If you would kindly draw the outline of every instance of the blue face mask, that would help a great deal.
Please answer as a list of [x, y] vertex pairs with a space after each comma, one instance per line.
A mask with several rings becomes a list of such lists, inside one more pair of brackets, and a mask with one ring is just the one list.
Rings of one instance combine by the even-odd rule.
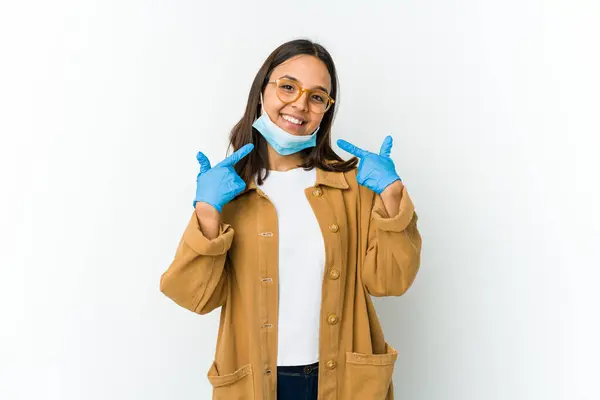
[[[271, 146], [281, 155], [288, 155], [296, 153], [307, 148], [316, 146], [316, 135], [319, 129], [319, 127], [310, 135], [305, 135], [299, 136], [290, 134], [273, 122], [265, 111], [263, 106], [262, 111], [262, 115], [253, 123], [253, 127], [258, 130]], [[261, 106], [263, 104], [261, 96]]]

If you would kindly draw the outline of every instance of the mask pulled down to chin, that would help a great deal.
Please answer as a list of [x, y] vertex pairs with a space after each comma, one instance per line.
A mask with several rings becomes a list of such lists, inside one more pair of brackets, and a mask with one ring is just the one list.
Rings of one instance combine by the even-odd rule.
[[316, 146], [316, 135], [320, 127], [319, 127], [310, 135], [305, 135], [299, 136], [290, 134], [273, 122], [265, 111], [263, 106], [262, 111], [262, 115], [253, 123], [253, 127], [258, 130], [261, 134], [279, 155], [288, 155], [296, 153], [307, 148]]

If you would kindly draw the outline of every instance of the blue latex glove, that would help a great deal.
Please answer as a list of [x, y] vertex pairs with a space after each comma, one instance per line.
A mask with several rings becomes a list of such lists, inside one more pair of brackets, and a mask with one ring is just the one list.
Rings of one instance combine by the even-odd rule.
[[352, 154], [360, 159], [358, 170], [357, 179], [358, 183], [369, 188], [378, 194], [384, 191], [385, 188], [397, 180], [402, 180], [396, 172], [395, 167], [390, 155], [393, 140], [391, 136], [387, 136], [383, 142], [379, 154], [372, 153], [359, 148], [344, 140], [340, 139], [336, 142], [340, 148]]
[[197, 177], [197, 183], [196, 196], [193, 205], [195, 209], [196, 202], [205, 202], [211, 205], [221, 213], [223, 206], [232, 200], [246, 188], [246, 184], [232, 167], [239, 161], [251, 152], [254, 148], [254, 144], [247, 144], [228, 157], [215, 166], [211, 168], [210, 161], [202, 152], [198, 152], [197, 159], [200, 165], [200, 171]]

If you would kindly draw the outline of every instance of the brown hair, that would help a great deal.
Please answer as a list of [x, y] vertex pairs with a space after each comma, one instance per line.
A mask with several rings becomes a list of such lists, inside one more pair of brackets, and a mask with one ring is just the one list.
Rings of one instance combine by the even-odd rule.
[[331, 128], [335, 113], [338, 90], [338, 81], [335, 66], [332, 58], [328, 51], [321, 45], [308, 40], [299, 39], [282, 44], [270, 54], [256, 74], [249, 93], [247, 105], [244, 114], [240, 120], [233, 128], [230, 134], [230, 146], [235, 151], [249, 143], [253, 143], [255, 147], [253, 151], [235, 165], [235, 170], [246, 183], [250, 182], [254, 175], [258, 173], [258, 183], [262, 184], [268, 175], [268, 155], [267, 142], [262, 136], [252, 125], [261, 114], [260, 101], [260, 96], [267, 84], [273, 69], [292, 57], [305, 54], [314, 56], [321, 60], [326, 66], [331, 78], [332, 85], [330, 94], [336, 101], [324, 115], [317, 133], [316, 146], [301, 151], [304, 162], [299, 166], [307, 170], [317, 167], [329, 171], [345, 172], [354, 168], [359, 160], [355, 158], [345, 161], [335, 153], [331, 146]]

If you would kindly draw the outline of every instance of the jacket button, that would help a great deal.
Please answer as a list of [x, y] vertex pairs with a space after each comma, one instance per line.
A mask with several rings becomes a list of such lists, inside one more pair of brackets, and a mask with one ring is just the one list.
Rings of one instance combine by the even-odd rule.
[[330, 278], [334, 280], [338, 279], [340, 275], [340, 274], [339, 270], [335, 269], [331, 269], [329, 273]]
[[321, 190], [317, 188], [318, 189], [313, 190], [312, 194], [314, 194], [312, 195], [318, 197], [322, 195], [322, 191]]
[[333, 314], [331, 314], [328, 318], [328, 322], [330, 325], [334, 325], [337, 324], [338, 320], [338, 319], [337, 315]]
[[331, 224], [329, 227], [330, 231], [336, 233], [334, 232], [338, 232], [339, 228], [340, 227], [336, 224]]
[[326, 364], [327, 368], [329, 368], [331, 370], [335, 369], [337, 364], [336, 363], [334, 360], [328, 360]]

